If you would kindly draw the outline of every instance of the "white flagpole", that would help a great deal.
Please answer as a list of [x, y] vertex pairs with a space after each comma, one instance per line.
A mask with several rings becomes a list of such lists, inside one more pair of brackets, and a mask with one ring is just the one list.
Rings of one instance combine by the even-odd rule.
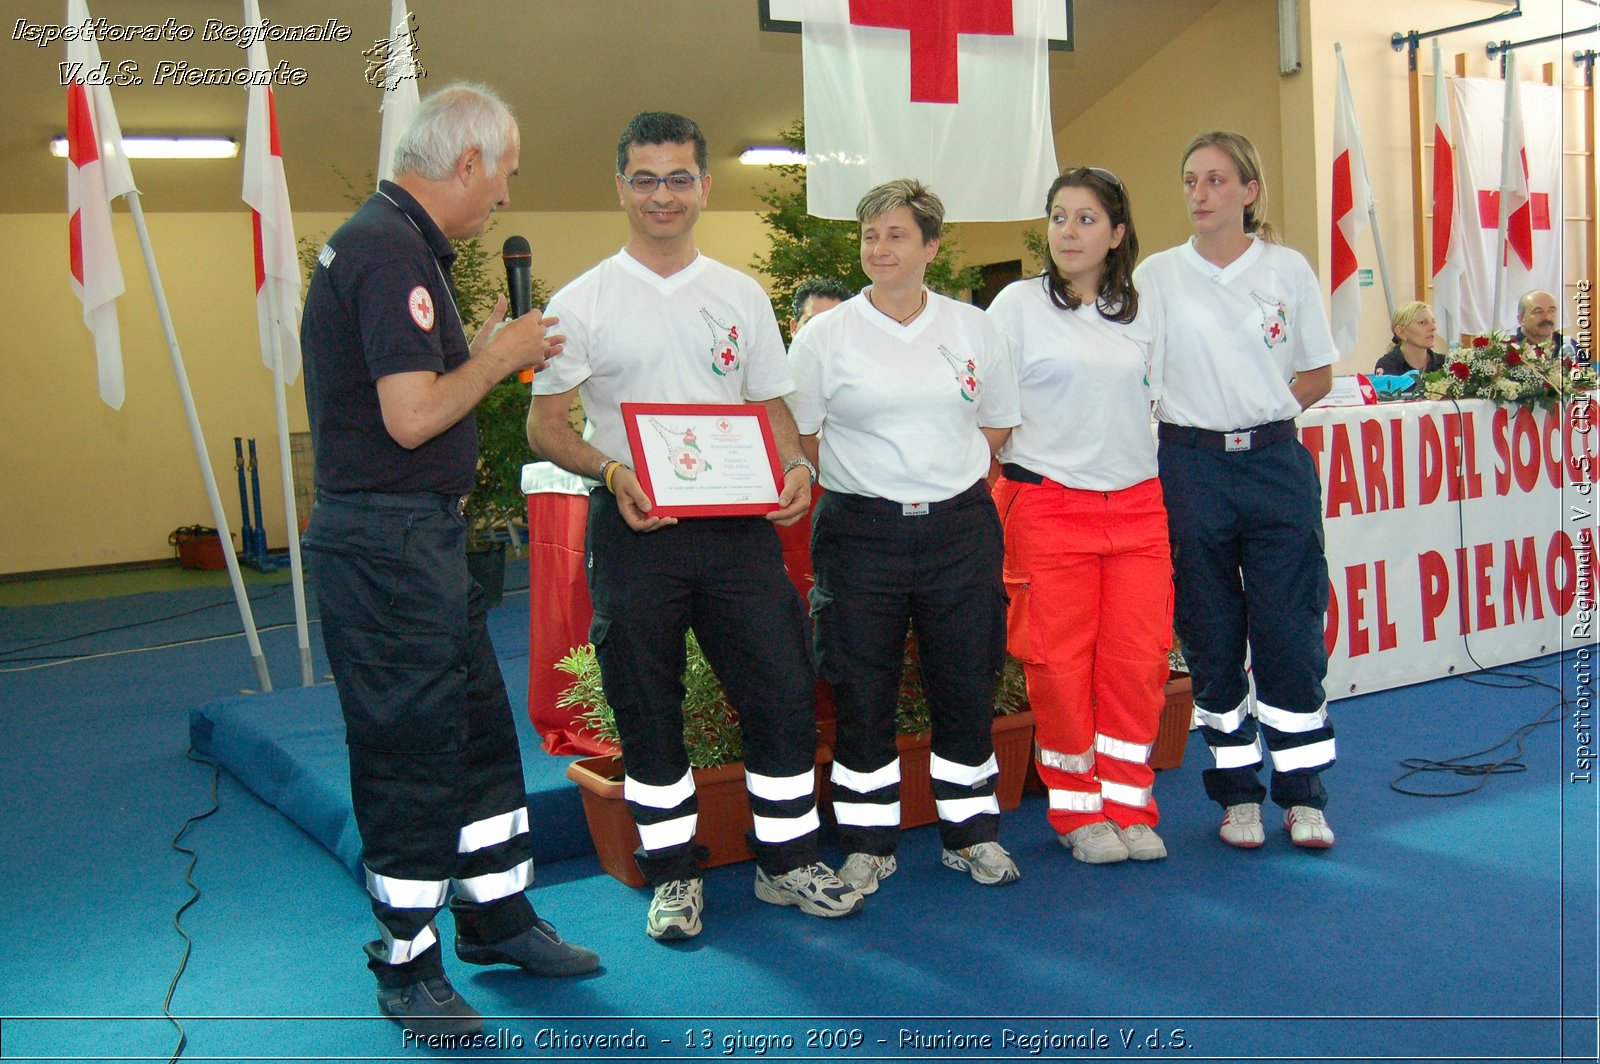
[[260, 644], [249, 600], [244, 588], [237, 558], [232, 548], [232, 538], [215, 479], [152, 247], [140, 202], [140, 195], [135, 189], [127, 194], [126, 199], [140, 242], [158, 313], [165, 337], [213, 516], [222, 544], [222, 551], [240, 614], [260, 690], [272, 691], [270, 675]]
[[[283, 327], [287, 324], [277, 317], [282, 305], [278, 280], [269, 266], [262, 272], [268, 312], [272, 319], [264, 333], [270, 337], [272, 357], [273, 388], [280, 460], [281, 485], [283, 498], [302, 687], [314, 684], [300, 546], [300, 532], [294, 487], [283, 356]], [[259, 7], [255, 0], [243, 0], [245, 23], [260, 24]], [[266, 69], [265, 47], [259, 44], [250, 51], [252, 68]], [[248, 122], [247, 139], [270, 135], [270, 129], [262, 129]], [[262, 151], [262, 143], [247, 144], [247, 151]], [[274, 218], [276, 224], [287, 224], [287, 218]], [[248, 197], [250, 181], [246, 178], [246, 193]], [[270, 89], [251, 89], [257, 91], [270, 93]], [[246, 159], [247, 173], [251, 161]]]
[[[273, 327], [273, 382], [287, 538], [291, 571], [291, 579], [302, 686], [308, 687], [314, 684], [300, 544], [300, 532], [294, 486], [287, 411], [286, 386], [284, 376], [280, 329]], [[269, 296], [268, 303], [275, 311], [279, 306], [276, 278], [267, 273], [265, 280]]]
[[1505, 99], [1503, 111], [1502, 144], [1502, 166], [1499, 189], [1499, 204], [1496, 241], [1494, 247], [1494, 280], [1490, 331], [1501, 330], [1506, 270], [1506, 244], [1511, 186], [1511, 166], [1521, 164], [1519, 159], [1513, 160], [1511, 150], [1513, 110], [1515, 100], [1516, 50], [1508, 50], [1505, 55]]

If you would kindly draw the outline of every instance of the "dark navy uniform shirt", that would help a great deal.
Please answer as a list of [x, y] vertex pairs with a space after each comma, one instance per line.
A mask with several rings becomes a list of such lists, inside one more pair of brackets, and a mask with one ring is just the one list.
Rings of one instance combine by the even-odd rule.
[[418, 202], [400, 187], [388, 181], [327, 241], [313, 273], [303, 313], [301, 337], [317, 488], [329, 491], [419, 492], [464, 495], [472, 489], [477, 457], [476, 425], [471, 415], [413, 450], [402, 448], [385, 429], [375, 381], [384, 376], [409, 371], [447, 372], [469, 359], [468, 342], [447, 282], [455, 250]]

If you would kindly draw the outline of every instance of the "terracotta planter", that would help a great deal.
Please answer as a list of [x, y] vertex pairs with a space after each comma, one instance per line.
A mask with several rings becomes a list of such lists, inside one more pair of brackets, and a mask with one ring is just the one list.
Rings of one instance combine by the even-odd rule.
[[1194, 706], [1191, 680], [1188, 674], [1173, 672], [1164, 686], [1165, 700], [1156, 737], [1149, 761], [1150, 766], [1157, 770], [1167, 770], [1179, 767], [1182, 763], [1192, 723]]
[[[633, 857], [641, 838], [623, 799], [622, 764], [619, 756], [605, 755], [579, 759], [568, 765], [565, 775], [579, 785], [585, 816], [603, 870], [625, 884], [636, 887], [646, 885]], [[696, 842], [706, 847], [710, 855], [703, 866], [714, 867], [753, 859], [745, 835], [753, 824], [746, 789], [743, 761], [692, 772], [699, 803]], [[816, 759], [819, 767], [831, 760], [831, 750], [819, 746]]]
[[[996, 793], [1001, 811], [1013, 810], [1020, 805], [1024, 783], [1032, 760], [1033, 716], [1031, 710], [994, 717], [993, 736], [995, 754], [999, 769]], [[897, 736], [901, 773], [900, 797], [902, 830], [934, 823], [938, 820], [930, 779], [931, 733]], [[832, 821], [831, 782], [824, 779], [820, 804], [824, 815]], [[830, 729], [834, 722], [824, 722]]]

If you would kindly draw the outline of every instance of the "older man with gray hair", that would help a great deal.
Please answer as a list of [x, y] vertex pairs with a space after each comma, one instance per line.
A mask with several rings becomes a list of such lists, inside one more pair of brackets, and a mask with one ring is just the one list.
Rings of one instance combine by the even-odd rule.
[[468, 1035], [482, 1028], [481, 1016], [455, 992], [444, 971], [435, 918], [448, 899], [456, 923], [455, 953], [468, 964], [512, 964], [534, 975], [563, 976], [594, 971], [600, 963], [595, 952], [563, 942], [524, 895], [532, 880], [531, 845], [520, 754], [512, 712], [485, 622], [485, 595], [467, 572], [461, 499], [472, 488], [478, 452], [472, 409], [495, 384], [518, 370], [543, 367], [563, 346], [551, 319], [528, 314], [495, 330], [506, 314], [504, 297], [470, 344], [451, 294], [452, 240], [480, 235], [494, 210], [509, 206], [508, 180], [517, 170], [521, 140], [506, 103], [484, 86], [457, 83], [424, 99], [401, 134], [395, 152], [395, 174], [323, 246], [309, 286], [302, 326], [307, 403], [315, 456], [316, 503], [305, 541], [321, 610], [323, 636], [346, 722], [353, 808], [362, 840], [366, 882], [381, 937], [365, 946], [380, 1011], [416, 1034]]

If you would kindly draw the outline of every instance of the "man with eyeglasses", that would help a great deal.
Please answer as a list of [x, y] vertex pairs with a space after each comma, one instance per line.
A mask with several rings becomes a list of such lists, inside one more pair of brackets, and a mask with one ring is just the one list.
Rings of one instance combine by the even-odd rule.
[[[650, 111], [633, 117], [617, 146], [616, 189], [631, 230], [625, 247], [557, 292], [548, 309], [566, 333], [565, 353], [535, 376], [527, 433], [532, 448], [559, 466], [601, 482], [590, 494], [587, 570], [594, 615], [591, 631], [605, 689], [619, 728], [625, 774], [624, 795], [642, 837], [637, 864], [655, 893], [647, 915], [647, 934], [660, 941], [688, 940], [702, 930], [704, 849], [696, 844], [697, 802], [682, 735], [684, 638], [691, 626], [741, 718], [758, 899], [823, 917], [848, 916], [864, 901], [819, 860], [814, 789], [815, 728], [812, 672], [807, 652], [804, 606], [785, 572], [775, 525], [790, 525], [808, 512], [815, 470], [805, 458], [784, 396], [795, 388], [771, 304], [755, 280], [696, 251], [693, 229], [711, 189], [706, 142], [697, 124], [680, 115]], [[651, 502], [624, 458], [631, 456], [619, 404], [629, 402], [763, 404], [770, 418], [785, 477], [777, 510], [763, 517], [674, 518], [651, 515]], [[587, 442], [565, 420], [576, 389], [593, 430]]]

